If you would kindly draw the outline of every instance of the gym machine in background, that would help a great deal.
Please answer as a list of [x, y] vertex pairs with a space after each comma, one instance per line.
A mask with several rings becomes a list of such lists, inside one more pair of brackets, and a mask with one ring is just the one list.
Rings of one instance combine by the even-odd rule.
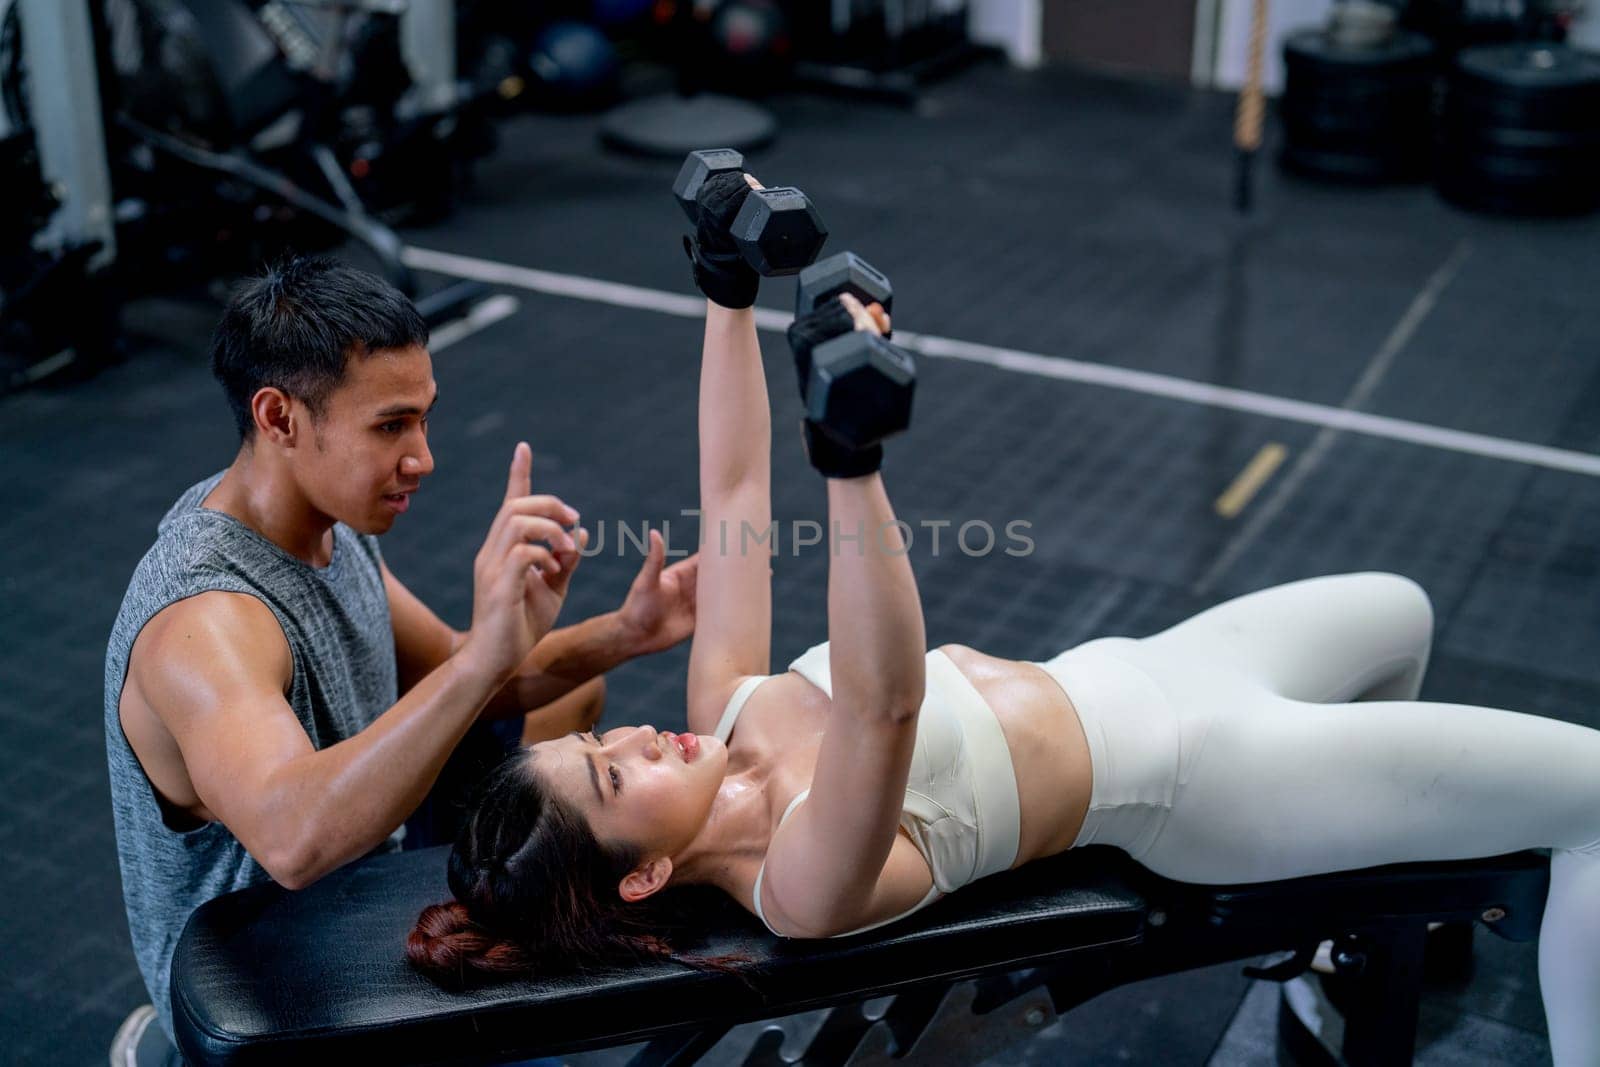
[[176, 182], [190, 185], [190, 197], [206, 205], [199, 221], [270, 244], [287, 240], [302, 248], [353, 239], [368, 248], [384, 274], [408, 292], [414, 288], [389, 222], [439, 216], [449, 209], [465, 166], [494, 145], [491, 131], [456, 84], [452, 0], [105, 0], [103, 37], [114, 164], [121, 196], [135, 197], [151, 212], [176, 213], [179, 226], [195, 216], [162, 192]]
[[[411, 296], [418, 291], [389, 220], [447, 211], [464, 165], [491, 142], [456, 79], [452, 0], [0, 0], [0, 79], [7, 129], [0, 164], [25, 211], [9, 215], [0, 260], [0, 332], [6, 365], [1, 389], [16, 389], [70, 366], [89, 373], [116, 357], [116, 305], [131, 296], [174, 292], [246, 271], [283, 252], [355, 242], [365, 247], [381, 273]], [[484, 291], [477, 286], [455, 286], [418, 301], [432, 323], [458, 316]]]
[[106, 154], [87, 0], [18, 0], [0, 15], [0, 56], [16, 56], [25, 32], [33, 55], [28, 82], [7, 78], [4, 83], [4, 136], [0, 143], [0, 170], [13, 205], [0, 230], [0, 394], [24, 386], [75, 363], [90, 370], [114, 359], [116, 312], [108, 281], [117, 254], [110, 173]]

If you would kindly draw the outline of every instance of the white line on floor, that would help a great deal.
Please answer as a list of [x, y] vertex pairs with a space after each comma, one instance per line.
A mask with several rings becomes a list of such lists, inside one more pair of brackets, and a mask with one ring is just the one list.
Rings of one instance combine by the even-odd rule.
[[[908, 349], [931, 357], [964, 360], [1023, 374], [1100, 386], [1373, 437], [1600, 478], [1600, 455], [1561, 449], [1463, 431], [1148, 372], [897, 330], [894, 339]], [[698, 319], [704, 314], [704, 299], [601, 280], [533, 269], [412, 246], [405, 251], [404, 261], [413, 268], [553, 295]], [[755, 319], [759, 328], [780, 332], [792, 321], [788, 313], [758, 307]]]
[[506, 294], [495, 294], [475, 305], [461, 318], [450, 320], [430, 332], [429, 350], [435, 353], [481, 330], [514, 314], [520, 305], [517, 299]]

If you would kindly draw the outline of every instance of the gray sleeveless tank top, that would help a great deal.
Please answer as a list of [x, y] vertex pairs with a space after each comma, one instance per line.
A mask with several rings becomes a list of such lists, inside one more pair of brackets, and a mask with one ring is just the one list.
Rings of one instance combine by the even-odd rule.
[[[159, 524], [156, 541], [135, 569], [110, 636], [105, 666], [104, 717], [115, 832], [126, 908], [135, 955], [163, 1028], [172, 1035], [169, 970], [175, 944], [190, 913], [207, 900], [270, 878], [226, 827], [216, 821], [182, 833], [166, 825], [154, 792], [121, 728], [118, 709], [133, 644], [144, 625], [166, 606], [203, 592], [221, 590], [255, 596], [275, 614], [293, 653], [293, 680], [288, 702], [317, 750], [356, 734], [397, 701], [397, 676], [389, 607], [379, 567], [378, 540], [336, 523], [332, 559], [325, 569], [312, 568], [227, 514], [199, 506], [223, 475], [221, 471], [185, 491]], [[398, 849], [401, 833], [398, 829], [379, 851]]]

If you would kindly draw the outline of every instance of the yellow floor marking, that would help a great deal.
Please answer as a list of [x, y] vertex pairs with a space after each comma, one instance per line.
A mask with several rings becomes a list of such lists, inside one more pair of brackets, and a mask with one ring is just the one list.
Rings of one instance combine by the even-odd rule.
[[1239, 515], [1283, 462], [1289, 451], [1281, 444], [1272, 442], [1262, 447], [1226, 490], [1215, 502], [1215, 510], [1222, 518], [1233, 519]]

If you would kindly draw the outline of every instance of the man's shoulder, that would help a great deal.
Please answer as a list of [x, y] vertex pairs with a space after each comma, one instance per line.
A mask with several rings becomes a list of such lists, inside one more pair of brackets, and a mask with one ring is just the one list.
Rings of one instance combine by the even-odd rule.
[[255, 594], [226, 589], [206, 589], [168, 604], [153, 616], [146, 628], [175, 629], [190, 633], [200, 631], [210, 633], [237, 631], [250, 632], [264, 628], [278, 629], [276, 617], [270, 608]]
[[210, 673], [223, 663], [250, 664], [249, 673], [264, 670], [287, 677], [292, 667], [292, 655], [278, 619], [257, 596], [226, 590], [207, 590], [166, 605], [149, 619], [130, 650], [129, 672], [137, 678], [171, 671]]
[[[287, 642], [275, 610], [263, 595], [261, 583], [251, 569], [240, 565], [239, 535], [228, 515], [200, 506], [226, 472], [220, 470], [182, 491], [158, 524], [155, 539], [134, 568], [113, 633], [113, 645], [120, 639], [127, 653], [129, 671], [146, 671], [161, 664], [199, 662], [219, 650], [218, 641], [239, 651], [258, 645], [267, 655], [276, 656], [278, 645], [287, 653]], [[196, 662], [191, 659], [197, 649], [207, 649]]]
[[225, 543], [226, 534], [197, 512], [165, 520], [155, 539], [135, 566], [129, 578], [121, 616], [147, 618], [177, 602], [209, 592], [244, 592], [249, 585], [230, 563]]

